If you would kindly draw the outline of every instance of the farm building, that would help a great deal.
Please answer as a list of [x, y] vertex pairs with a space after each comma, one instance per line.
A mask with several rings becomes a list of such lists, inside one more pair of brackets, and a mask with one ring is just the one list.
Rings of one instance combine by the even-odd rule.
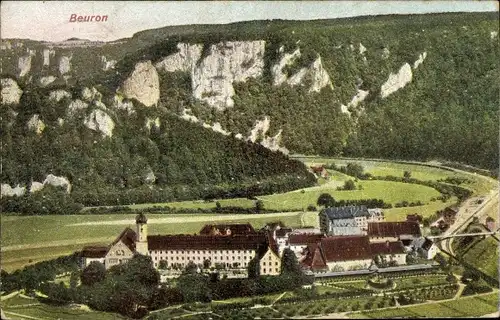
[[417, 222], [407, 221], [401, 222], [372, 222], [368, 223], [368, 230], [367, 234], [369, 237], [371, 242], [402, 241], [405, 246], [409, 247], [414, 239], [421, 236], [421, 232], [419, 224]]

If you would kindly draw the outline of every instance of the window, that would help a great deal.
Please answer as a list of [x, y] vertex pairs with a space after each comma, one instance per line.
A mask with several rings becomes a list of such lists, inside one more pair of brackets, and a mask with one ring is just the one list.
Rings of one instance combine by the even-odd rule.
[[[266, 266], [266, 262], [263, 262], [263, 266]], [[265, 269], [264, 268], [264, 270], [265, 270]]]
[[275, 268], [275, 272], [278, 272], [278, 268]]
[[184, 257], [183, 257], [180, 259], [184, 260]]
[[275, 265], [278, 266], [278, 262], [275, 262]]
[[266, 273], [266, 268], [264, 268], [263, 271], [263, 273]]

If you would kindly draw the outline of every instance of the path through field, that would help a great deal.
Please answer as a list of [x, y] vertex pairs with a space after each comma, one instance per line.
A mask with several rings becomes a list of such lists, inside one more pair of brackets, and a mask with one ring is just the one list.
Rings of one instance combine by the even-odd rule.
[[[178, 223], [201, 222], [206, 221], [207, 223], [219, 221], [234, 220], [249, 220], [249, 218], [254, 219], [258, 217], [266, 218], [283, 217], [300, 213], [298, 212], [282, 212], [278, 213], [261, 214], [259, 215], [254, 214], [249, 217], [249, 215], [241, 214], [226, 215], [212, 216], [208, 216], [199, 215], [190, 217], [186, 216], [177, 217], [173, 216], [164, 218], [152, 218], [148, 219], [148, 224], [159, 224]], [[106, 221], [96, 221], [79, 223], [69, 224], [65, 226], [81, 226], [104, 225], [131, 225], [131, 220], [129, 219], [124, 220]]]

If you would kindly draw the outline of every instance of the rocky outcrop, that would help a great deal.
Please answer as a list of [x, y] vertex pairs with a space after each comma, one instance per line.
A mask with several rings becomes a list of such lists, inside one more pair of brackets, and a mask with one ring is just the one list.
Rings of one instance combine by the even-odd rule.
[[490, 34], [490, 39], [494, 39], [498, 37], [498, 31], [491, 31]]
[[35, 54], [35, 51], [31, 50], [28, 50], [27, 55], [20, 57], [19, 56], [18, 63], [19, 77], [23, 77], [27, 75], [31, 69], [31, 63], [32, 58]]
[[311, 92], [319, 92], [323, 88], [328, 86], [332, 89], [334, 89], [329, 76], [322, 64], [320, 56], [311, 64], [311, 65], [308, 71], [311, 76], [312, 80], [311, 86], [309, 90]]
[[[300, 49], [296, 49], [292, 54], [283, 54], [279, 62], [271, 68], [271, 72], [273, 76], [273, 85], [280, 85], [284, 83], [293, 86], [302, 84], [306, 77], [312, 81], [309, 92], [318, 92], [323, 88], [327, 86], [333, 88], [330, 78], [322, 64], [321, 57], [318, 56], [308, 67], [302, 68], [293, 75], [289, 77], [282, 70], [288, 65], [293, 65], [297, 59], [301, 56]], [[280, 51], [283, 51], [281, 47]]]
[[386, 59], [390, 56], [390, 52], [388, 48], [383, 48], [382, 55], [381, 54], [382, 59]]
[[384, 98], [404, 87], [412, 80], [412, 71], [410, 65], [406, 62], [400, 69], [397, 74], [390, 73], [387, 81], [381, 86], [381, 97]]
[[274, 151], [278, 150], [286, 154], [289, 152], [286, 148], [279, 146], [281, 139], [282, 129], [273, 137], [266, 136], [270, 126], [270, 120], [267, 116], [262, 120], [257, 120], [254, 125], [247, 140], [251, 141], [251, 142], [255, 143], [260, 141], [260, 144], [269, 149]]
[[145, 125], [148, 130], [149, 131], [150, 131], [153, 125], [158, 128], [160, 128], [160, 120], [158, 116], [157, 118], [153, 119], [147, 118], [146, 121]]
[[113, 101], [112, 108], [119, 110], [126, 110], [129, 115], [131, 115], [135, 112], [133, 104], [131, 101], [124, 101], [123, 97], [122, 97], [119, 95], [115, 95]]
[[192, 76], [192, 80], [193, 96], [197, 99], [205, 102], [209, 105], [221, 109], [234, 106], [234, 102], [232, 98], [234, 94], [233, 82], [243, 82], [250, 78], [255, 78], [261, 76], [263, 71], [264, 63], [263, 59], [265, 47], [265, 41], [251, 41], [247, 42], [227, 42], [211, 45], [209, 55], [203, 59], [200, 64], [193, 69]]
[[279, 51], [282, 55], [278, 63], [271, 67], [271, 73], [273, 77], [273, 83], [276, 87], [282, 84], [287, 80], [287, 75], [282, 71], [285, 66], [289, 65], [293, 65], [294, 62], [300, 57], [301, 53], [299, 47], [292, 53], [283, 53], [284, 48], [282, 46]]
[[142, 62], [136, 64], [133, 72], [124, 82], [121, 88], [123, 95], [127, 98], [132, 99], [134, 98], [146, 106], [152, 106], [157, 104], [159, 100], [159, 80], [158, 73], [150, 61]]
[[47, 175], [45, 181], [44, 179], [43, 185], [52, 185], [52, 186], [65, 188], [66, 192], [69, 193], [71, 192], [71, 184], [67, 178], [62, 176], [56, 176], [52, 174], [48, 174], [50, 175]]
[[51, 49], [43, 49], [43, 54], [42, 52], [43, 58], [43, 66], [50, 66], [50, 59], [55, 56], [55, 51]]
[[44, 87], [48, 85], [56, 80], [56, 77], [52, 76], [47, 76], [45, 77], [41, 77], [39, 80], [41, 86]]
[[1, 184], [0, 189], [1, 189], [1, 193], [0, 193], [2, 197], [9, 196], [21, 196], [25, 194], [26, 190], [26, 188], [25, 187], [21, 187], [19, 184], [15, 187], [13, 188], [8, 184]]
[[117, 61], [115, 60], [106, 60], [108, 59], [104, 56], [101, 56], [102, 70], [107, 71], [115, 68]]
[[367, 50], [366, 47], [363, 46], [361, 42], [359, 45], [359, 52], [360, 54], [364, 54], [366, 51]]
[[360, 89], [358, 89], [356, 94], [352, 99], [347, 105], [341, 105], [341, 112], [345, 113], [350, 115], [351, 113], [349, 109], [357, 107], [361, 102], [365, 100], [369, 93], [369, 91], [365, 91]]
[[38, 134], [36, 135], [41, 135], [44, 129], [45, 129], [45, 125], [44, 123], [40, 118], [38, 114], [34, 114], [30, 119], [27, 124], [28, 128], [31, 130], [36, 132]]
[[215, 122], [213, 125], [207, 124], [209, 123], [202, 123], [203, 127], [213, 130], [212, 131], [220, 133], [224, 135], [230, 135], [231, 133], [222, 128], [222, 127], [219, 122]]
[[49, 100], [58, 102], [62, 99], [64, 98], [68, 98], [71, 99], [71, 97], [72, 97], [70, 93], [64, 90], [60, 89], [52, 91], [49, 94]]
[[39, 182], [33, 181], [31, 184], [29, 192], [32, 193], [42, 190], [44, 186], [44, 184]]
[[20, 99], [23, 92], [20, 88], [15, 80], [8, 78], [3, 78], [0, 83], [2, 88], [1, 93], [1, 103], [4, 104], [19, 104]]
[[423, 53], [419, 55], [419, 57], [414, 63], [413, 68], [414, 70], [417, 69], [420, 64], [422, 64], [427, 56], [427, 52], [423, 52]]
[[178, 43], [177, 47], [179, 51], [176, 53], [166, 57], [155, 65], [158, 70], [168, 72], [177, 72], [175, 71], [191, 72], [196, 65], [201, 56], [203, 45], [199, 44], [194, 45], [182, 43]]
[[100, 101], [101, 101], [102, 97], [102, 94], [97, 90], [93, 87], [90, 89], [86, 87], [85, 86], [82, 90], [82, 94], [81, 95], [83, 100], [89, 102], [91, 102], [95, 100]]
[[69, 104], [67, 113], [70, 117], [75, 115], [78, 111], [87, 109], [88, 105], [88, 104], [82, 101], [83, 100], [76, 99]]
[[101, 109], [96, 109], [91, 112], [91, 114], [85, 118], [84, 122], [85, 126], [92, 130], [100, 132], [104, 137], [111, 137], [115, 125], [113, 121], [109, 115]]
[[71, 68], [71, 62], [72, 56], [61, 56], [59, 62], [59, 72], [61, 75], [65, 75], [66, 73], [70, 72]]

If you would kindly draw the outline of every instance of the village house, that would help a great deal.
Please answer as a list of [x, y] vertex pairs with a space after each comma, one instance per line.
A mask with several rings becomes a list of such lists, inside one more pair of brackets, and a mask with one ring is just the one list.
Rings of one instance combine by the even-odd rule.
[[310, 171], [317, 177], [328, 178], [329, 175], [326, 169], [323, 165], [318, 165], [320, 166], [312, 166], [310, 167]]
[[288, 247], [295, 253], [296, 257], [300, 260], [303, 256], [304, 249], [306, 249], [308, 245], [313, 244], [320, 242], [324, 235], [322, 234], [298, 234], [292, 233], [289, 237], [289, 242]]
[[420, 256], [425, 259], [429, 260], [434, 258], [436, 254], [440, 251], [437, 245], [431, 240], [425, 237], [420, 237], [415, 239], [414, 239], [412, 243], [413, 250], [415, 250], [418, 254]]

